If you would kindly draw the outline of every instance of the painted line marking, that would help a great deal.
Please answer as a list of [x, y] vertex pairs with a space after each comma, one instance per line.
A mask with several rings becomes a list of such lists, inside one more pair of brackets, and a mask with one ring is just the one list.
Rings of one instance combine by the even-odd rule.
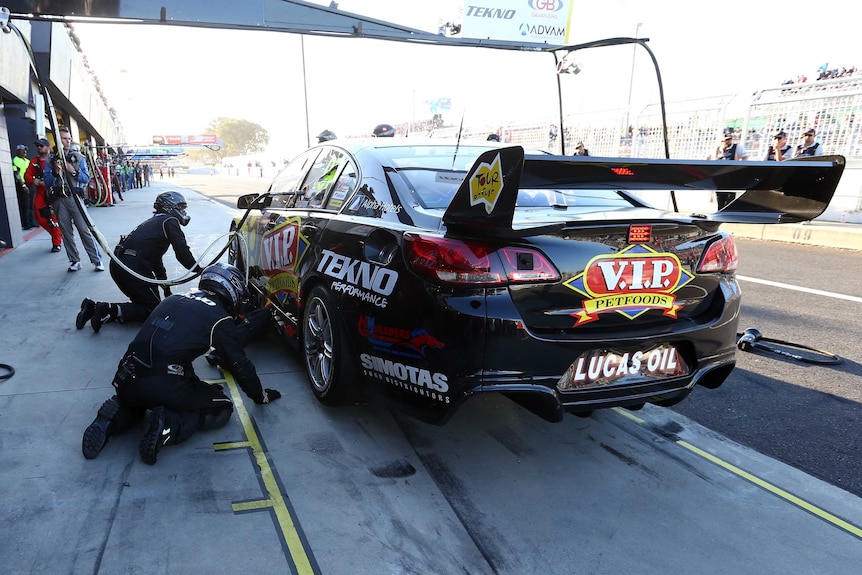
[[249, 449], [258, 471], [258, 477], [266, 493], [266, 497], [262, 499], [232, 503], [232, 509], [236, 514], [260, 511], [272, 511], [280, 529], [280, 535], [292, 562], [296, 575], [321, 575], [312, 551], [307, 546], [304, 535], [296, 522], [288, 497], [282, 492], [279, 481], [271, 466], [265, 449], [260, 439], [253, 421], [246, 408], [242, 396], [232, 375], [228, 372], [222, 371], [224, 380], [207, 380], [208, 383], [222, 383], [226, 384], [234, 404], [234, 408], [247, 439], [243, 441], [213, 443], [214, 450], [221, 451], [236, 449]]
[[736, 275], [737, 279], [770, 286], [817, 295], [850, 301], [857, 303], [862, 303], [862, 297], [853, 296], [849, 295], [803, 287], [784, 283], [744, 276]]
[[[789, 492], [706, 451], [681, 439], [675, 440], [667, 439], [694, 454], [735, 475], [751, 483], [834, 526], [857, 538], [862, 540], [862, 528], [847, 521]], [[612, 408], [618, 413], [642, 426], [647, 427], [644, 420], [621, 408]]]

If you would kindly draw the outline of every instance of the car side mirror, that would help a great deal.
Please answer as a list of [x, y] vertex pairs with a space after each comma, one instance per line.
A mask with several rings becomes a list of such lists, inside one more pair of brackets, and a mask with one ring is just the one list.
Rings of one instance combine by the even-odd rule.
[[270, 206], [272, 200], [271, 196], [264, 194], [260, 195], [258, 194], [253, 193], [240, 196], [237, 200], [237, 209], [264, 209]]

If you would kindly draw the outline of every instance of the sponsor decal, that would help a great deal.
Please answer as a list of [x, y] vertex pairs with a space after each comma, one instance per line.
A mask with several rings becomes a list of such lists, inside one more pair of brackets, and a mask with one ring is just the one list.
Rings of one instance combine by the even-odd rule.
[[558, 383], [558, 388], [562, 390], [570, 390], [652, 379], [662, 379], [680, 376], [687, 373], [688, 369], [676, 348], [670, 345], [661, 345], [649, 349], [632, 352], [621, 352], [604, 350], [599, 352], [589, 352], [580, 356], [568, 369]]
[[376, 318], [364, 315], [359, 317], [357, 329], [360, 336], [366, 339], [375, 350], [417, 359], [424, 359], [427, 351], [431, 349], [443, 349], [446, 345], [426, 332], [425, 328], [412, 330], [380, 323]]
[[552, 26], [541, 24], [536, 24], [522, 23], [519, 28], [519, 32], [522, 36], [543, 37], [560, 37], [565, 36], [566, 31], [565, 26]]
[[387, 296], [391, 295], [397, 283], [399, 277], [397, 272], [375, 264], [358, 260], [338, 254], [329, 250], [323, 250], [321, 259], [317, 267], [317, 271], [337, 280], [331, 283], [331, 289], [372, 304], [380, 308], [386, 308], [388, 304]]
[[[300, 233], [301, 217], [292, 217], [279, 222], [271, 230], [264, 232], [260, 244], [260, 256], [261, 266], [268, 277], [267, 288], [268, 292], [284, 305], [290, 294], [298, 294], [298, 283], [297, 268], [299, 263], [307, 251], [310, 244], [309, 240]], [[261, 226], [265, 229], [266, 222], [260, 221]]]
[[384, 202], [368, 198], [366, 198], [361, 201], [360, 207], [366, 209], [385, 212], [400, 213], [403, 207], [399, 204]]
[[449, 391], [448, 379], [445, 374], [393, 361], [373, 355], [362, 353], [359, 358], [365, 375], [371, 377], [425, 397], [448, 404], [451, 399], [445, 394]]
[[464, 176], [463, 174], [443, 172], [437, 172], [435, 176], [435, 183], [454, 184], [460, 184], [463, 180]]
[[278, 224], [269, 232], [264, 234], [261, 245], [262, 267], [269, 275], [282, 271], [294, 271], [311, 243], [300, 232], [301, 217], [289, 218]]
[[527, 3], [530, 8], [538, 12], [559, 12], [563, 7], [563, 0], [527, 0]]
[[504, 9], [492, 7], [474, 6], [469, 6], [468, 4], [467, 9], [466, 16], [471, 17], [512, 20], [516, 14], [516, 10], [512, 9]]
[[484, 204], [486, 213], [490, 214], [493, 210], [500, 195], [503, 185], [503, 179], [501, 165], [500, 154], [497, 154], [493, 162], [490, 164], [482, 162], [476, 171], [470, 178], [471, 206]]
[[583, 309], [571, 315], [577, 319], [576, 326], [598, 320], [602, 313], [616, 312], [630, 319], [634, 319], [651, 309], [661, 309], [665, 316], [675, 318], [681, 306], [677, 304], [674, 293], [691, 281], [694, 276], [684, 270], [677, 256], [671, 253], [660, 253], [643, 244], [630, 246], [616, 254], [596, 256], [588, 264], [582, 273], [564, 282], [567, 287], [587, 297], [583, 302]]

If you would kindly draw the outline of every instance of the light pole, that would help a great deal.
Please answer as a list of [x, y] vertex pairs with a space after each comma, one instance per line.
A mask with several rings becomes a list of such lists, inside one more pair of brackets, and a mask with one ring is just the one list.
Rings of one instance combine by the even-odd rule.
[[[635, 66], [637, 51], [637, 43], [633, 47], [633, 53], [631, 70], [629, 88], [625, 123], [624, 130], [627, 137], [629, 130], [630, 114], [632, 97], [634, 73], [635, 71]], [[639, 38], [639, 31], [643, 23], [637, 23], [634, 39]]]

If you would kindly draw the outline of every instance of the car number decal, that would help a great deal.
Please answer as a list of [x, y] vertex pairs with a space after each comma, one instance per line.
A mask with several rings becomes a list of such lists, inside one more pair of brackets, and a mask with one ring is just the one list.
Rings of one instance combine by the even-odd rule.
[[615, 254], [602, 255], [592, 258], [582, 273], [564, 282], [565, 286], [587, 297], [583, 302], [583, 309], [571, 315], [577, 319], [576, 326], [595, 321], [604, 313], [616, 312], [630, 319], [634, 319], [651, 309], [661, 309], [665, 316], [675, 318], [681, 306], [677, 304], [674, 293], [691, 281], [694, 276], [686, 271], [675, 254], [655, 251], [643, 243], [629, 247]]

